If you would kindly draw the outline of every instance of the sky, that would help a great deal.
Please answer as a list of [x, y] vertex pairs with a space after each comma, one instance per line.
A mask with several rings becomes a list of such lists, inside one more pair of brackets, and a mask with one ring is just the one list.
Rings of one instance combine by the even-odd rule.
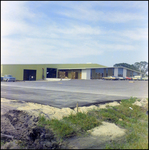
[[148, 1], [1, 1], [1, 64], [52, 64], [95, 63], [110, 67], [117, 63], [123, 63], [134, 64], [135, 62], [146, 61], [148, 62]]

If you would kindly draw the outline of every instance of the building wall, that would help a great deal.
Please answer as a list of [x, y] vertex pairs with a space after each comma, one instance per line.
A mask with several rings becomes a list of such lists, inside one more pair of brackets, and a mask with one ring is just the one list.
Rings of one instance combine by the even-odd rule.
[[[12, 76], [16, 77], [17, 80], [23, 80], [24, 70], [24, 69], [31, 70], [36, 70], [36, 80], [42, 79], [42, 68], [44, 68], [44, 78], [46, 78], [47, 68], [57, 68], [57, 78], [58, 76], [58, 70], [63, 70], [59, 68], [66, 67], [71, 67], [71, 65], [61, 64], [27, 64], [23, 65], [19, 64], [14, 64], [10, 65], [1, 65], [1, 76], [3, 76], [7, 74], [11, 74]], [[71, 72], [78, 72], [78, 79], [91, 79], [91, 74], [92, 72], [92, 77], [96, 77], [97, 76], [98, 68], [100, 71], [101, 67], [94, 69], [72, 69], [66, 68], [65, 70], [69, 71], [68, 72], [68, 78], [72, 79], [72, 75]], [[131, 77], [131, 75], [133, 71], [128, 69], [123, 68], [123, 74], [124, 78], [126, 76]], [[112, 70], [113, 68], [108, 68], [108, 76], [112, 76], [113, 72]], [[114, 72], [114, 76], [118, 76], [118, 68], [114, 68]], [[106, 76], [106, 67], [105, 69], [104, 67], [102, 72], [104, 77]], [[82, 67], [80, 66], [77, 64], [78, 67]], [[75, 66], [74, 63], [73, 66]]]
[[79, 70], [78, 75], [78, 79], [81, 79], [81, 72]]
[[118, 76], [118, 68], [114, 68], [114, 76]]
[[82, 69], [82, 79], [90, 79], [91, 75], [90, 77], [91, 71], [90, 69]]
[[14, 65], [4, 65], [6, 66], [2, 66], [1, 75], [2, 76], [9, 74], [16, 78], [18, 80], [23, 80], [23, 70], [21, 69], [23, 69], [19, 64], [18, 66]]
[[87, 74], [87, 79], [90, 79], [91, 77], [91, 69], [88, 69], [86, 70]]
[[124, 67], [123, 72], [123, 77], [126, 77], [127, 71]]
[[72, 76], [70, 71], [68, 71], [68, 78], [71, 79], [71, 75]]
[[16, 80], [23, 80], [24, 73], [24, 69], [31, 70], [36, 70], [36, 80], [42, 79], [42, 68], [44, 68], [44, 77], [46, 77], [46, 69], [44, 65], [3, 65], [2, 68], [1, 72], [1, 76], [3, 76], [7, 74], [11, 74], [12, 76], [16, 78]]

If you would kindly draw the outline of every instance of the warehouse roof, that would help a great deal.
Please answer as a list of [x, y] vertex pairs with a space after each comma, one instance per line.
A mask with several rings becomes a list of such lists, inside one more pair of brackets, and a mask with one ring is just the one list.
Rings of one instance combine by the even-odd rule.
[[86, 63], [88, 64], [1, 64], [4, 65], [14, 65], [18, 66], [16, 65], [27, 66], [32, 65], [32, 66], [36, 65], [35, 66], [39, 65], [43, 67], [55, 68], [62, 69], [80, 69], [95, 68], [103, 68], [107, 67], [99, 64]]

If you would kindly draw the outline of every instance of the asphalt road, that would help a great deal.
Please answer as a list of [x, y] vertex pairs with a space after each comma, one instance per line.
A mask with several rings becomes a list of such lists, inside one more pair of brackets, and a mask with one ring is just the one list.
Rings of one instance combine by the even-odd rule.
[[148, 98], [148, 81], [136, 81], [133, 83], [129, 83], [129, 81], [114, 81], [94, 80], [72, 80], [68, 81], [42, 81], [10, 82], [1, 82], [1, 96], [2, 98], [19, 100], [21, 101], [32, 102], [36, 103], [49, 105], [55, 107], [61, 108], [66, 107], [75, 108], [78, 101], [79, 106], [90, 106], [88, 105], [103, 103], [116, 100], [126, 99], [132, 97], [144, 98]]

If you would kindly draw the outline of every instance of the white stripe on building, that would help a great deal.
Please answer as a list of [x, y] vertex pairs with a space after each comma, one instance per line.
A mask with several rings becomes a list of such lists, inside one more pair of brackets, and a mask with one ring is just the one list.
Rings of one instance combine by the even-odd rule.
[[124, 67], [123, 70], [123, 77], [126, 77], [127, 71]]
[[91, 77], [91, 69], [82, 69], [82, 79], [90, 79]]
[[118, 68], [114, 68], [114, 76], [118, 76]]

